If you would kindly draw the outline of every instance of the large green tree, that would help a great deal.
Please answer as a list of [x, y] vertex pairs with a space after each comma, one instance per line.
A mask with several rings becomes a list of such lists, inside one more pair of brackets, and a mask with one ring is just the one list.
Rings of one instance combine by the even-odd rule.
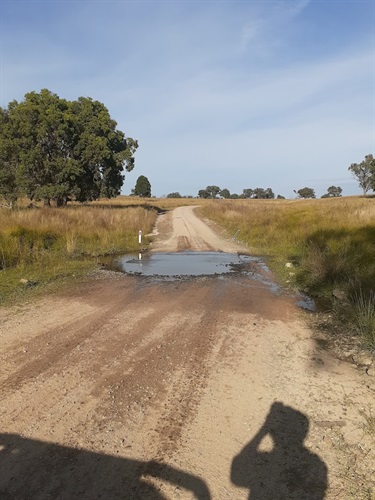
[[47, 205], [52, 198], [58, 198], [67, 194], [70, 177], [70, 168], [72, 160], [68, 152], [70, 148], [65, 114], [68, 109], [68, 102], [46, 90], [42, 90], [39, 94], [32, 92], [25, 95], [25, 100], [20, 103], [16, 101], [11, 102], [8, 107], [8, 137], [11, 143], [9, 151], [17, 164], [17, 180], [19, 189], [24, 192], [31, 199], [44, 199]]
[[119, 194], [124, 181], [123, 169], [129, 172], [134, 168], [134, 154], [138, 146], [137, 141], [125, 137], [124, 133], [116, 129], [117, 123], [112, 120], [106, 107], [101, 103], [88, 98], [81, 97], [76, 101], [71, 103], [70, 113], [69, 117], [72, 123], [72, 128], [76, 135], [73, 151], [74, 158], [78, 163], [79, 173], [76, 185], [75, 195], [78, 201], [92, 200], [101, 197], [111, 198]]
[[[53, 200], [61, 207], [70, 199], [84, 201], [96, 199], [101, 196], [110, 197], [118, 195], [124, 180], [123, 169], [130, 171], [134, 166], [134, 153], [139, 144], [131, 138], [125, 139], [123, 132], [117, 130], [115, 121], [111, 119], [108, 111], [102, 103], [81, 97], [76, 101], [70, 102], [44, 88], [40, 93], [32, 92], [25, 95], [24, 102], [12, 101], [6, 111], [2, 110], [2, 121], [6, 120], [5, 132], [0, 131], [0, 151], [1, 165], [12, 163], [16, 174], [14, 178], [18, 189], [24, 193], [32, 200], [44, 199], [46, 206]], [[0, 194], [5, 193], [4, 182], [0, 182]]]

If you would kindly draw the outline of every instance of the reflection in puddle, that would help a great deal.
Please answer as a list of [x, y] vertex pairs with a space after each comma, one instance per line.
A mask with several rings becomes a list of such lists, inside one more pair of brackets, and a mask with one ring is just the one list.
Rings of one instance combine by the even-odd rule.
[[138, 254], [124, 256], [113, 260], [109, 267], [116, 270], [129, 274], [135, 274], [147, 276], [164, 276], [168, 277], [177, 276], [199, 276], [221, 274], [233, 272], [257, 272], [253, 264], [261, 262], [259, 258], [243, 255], [214, 252], [181, 252], [179, 253], [148, 253], [140, 257]]

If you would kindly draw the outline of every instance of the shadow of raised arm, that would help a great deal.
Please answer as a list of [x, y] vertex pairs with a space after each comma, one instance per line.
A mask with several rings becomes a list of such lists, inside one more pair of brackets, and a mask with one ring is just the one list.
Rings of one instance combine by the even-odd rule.
[[[308, 432], [309, 421], [306, 415], [277, 401], [272, 406], [262, 427], [251, 440], [232, 461], [231, 472], [231, 480], [235, 485], [249, 489], [249, 500], [273, 500], [277, 499], [300, 500], [324, 500], [327, 484], [327, 468], [324, 462], [315, 454], [309, 451], [303, 444]], [[262, 441], [266, 436], [270, 438], [272, 445], [272, 449], [262, 450]]]

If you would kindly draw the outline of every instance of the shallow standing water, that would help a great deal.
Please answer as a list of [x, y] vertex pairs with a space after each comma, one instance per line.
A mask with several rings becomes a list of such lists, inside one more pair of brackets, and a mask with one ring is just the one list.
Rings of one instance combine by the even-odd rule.
[[[232, 274], [244, 274], [250, 278], [247, 287], [267, 287], [272, 293], [279, 294], [281, 290], [278, 284], [273, 281], [271, 273], [262, 258], [241, 254], [217, 252], [192, 252], [186, 251], [174, 253], [160, 253], [130, 254], [108, 260], [104, 266], [108, 269], [132, 275], [153, 277], [170, 280], [177, 280], [184, 277]], [[315, 311], [316, 307], [313, 300], [300, 294], [295, 304], [306, 310]]]
[[180, 252], [178, 253], [147, 253], [141, 256], [141, 260], [139, 254], [128, 255], [112, 260], [109, 266], [112, 269], [130, 274], [137, 274], [147, 276], [196, 276], [221, 274], [240, 271], [240, 266], [246, 265], [247, 268], [253, 264], [262, 262], [259, 258], [244, 255], [215, 252]]

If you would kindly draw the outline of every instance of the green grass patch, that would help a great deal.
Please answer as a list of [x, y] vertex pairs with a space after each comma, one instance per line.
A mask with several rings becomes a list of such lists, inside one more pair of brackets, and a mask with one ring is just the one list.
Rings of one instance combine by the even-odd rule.
[[67, 260], [63, 261], [59, 260], [53, 262], [50, 259], [44, 263], [40, 261], [38, 264], [30, 264], [23, 266], [18, 266], [14, 268], [0, 271], [0, 305], [7, 305], [24, 300], [28, 300], [32, 297], [37, 296], [52, 288], [59, 287], [67, 282], [79, 279], [86, 275], [97, 267], [96, 260]]

